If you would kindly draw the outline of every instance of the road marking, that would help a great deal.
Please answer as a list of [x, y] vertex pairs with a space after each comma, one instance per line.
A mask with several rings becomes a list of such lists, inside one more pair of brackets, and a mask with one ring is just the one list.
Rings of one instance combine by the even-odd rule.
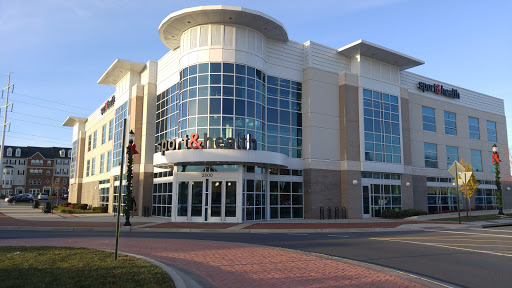
[[490, 229], [486, 228], [488, 229], [478, 228], [471, 228], [469, 229], [476, 230], [492, 231], [501, 232], [505, 232], [512, 233], [512, 230], [502, 230]]
[[350, 236], [338, 235], [328, 235], [326, 236], [335, 237], [347, 238]]
[[[512, 240], [494, 239], [478, 239], [466, 238], [470, 236], [458, 236], [457, 238], [453, 238], [453, 236], [451, 237], [441, 237], [443, 238], [437, 237], [402, 237], [384, 238], [382, 239], [387, 239], [408, 240], [426, 240], [430, 239], [430, 240], [451, 241], [458, 240], [475, 241], [479, 241], [494, 242], [498, 241], [501, 242], [512, 243]], [[461, 239], [460, 237], [467, 237]]]
[[416, 244], [431, 246], [441, 247], [446, 248], [460, 250], [466, 251], [483, 253], [496, 255], [503, 256], [512, 257], [512, 254], [507, 254], [499, 253], [488, 251], [484, 251], [471, 249], [465, 248], [454, 247], [443, 245], [430, 243], [426, 243], [409, 241], [395, 240], [391, 239], [379, 238], [369, 238], [373, 240], [387, 241], [398, 242]]
[[465, 234], [472, 235], [493, 236], [491, 237], [503, 237], [512, 238], [512, 235], [508, 235], [490, 234], [474, 233], [466, 232], [448, 231], [435, 230], [431, 230], [434, 232], [449, 233]]
[[288, 235], [297, 235], [302, 236], [307, 235], [309, 234], [295, 233], [288, 233]]

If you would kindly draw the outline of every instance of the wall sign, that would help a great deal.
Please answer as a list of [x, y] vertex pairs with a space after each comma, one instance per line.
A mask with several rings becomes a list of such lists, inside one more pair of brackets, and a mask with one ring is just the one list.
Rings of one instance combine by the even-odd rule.
[[209, 137], [207, 133], [204, 133], [203, 141], [198, 141], [199, 137], [198, 133], [192, 133], [190, 136], [188, 135], [180, 139], [174, 139], [164, 140], [157, 143], [158, 151], [164, 156], [166, 151], [170, 151], [186, 149], [228, 149], [251, 150], [257, 150], [257, 143], [256, 139], [251, 138], [250, 134], [246, 135], [248, 136], [237, 134], [236, 138], [230, 137], [226, 138], [218, 137], [214, 139]]
[[442, 86], [444, 85], [436, 84], [428, 84], [424, 82], [418, 82], [418, 86], [417, 86], [419, 90], [422, 90], [422, 92], [428, 91], [433, 92], [437, 94], [444, 95], [444, 96], [456, 99], [460, 99], [460, 95], [457, 89], [446, 89]]
[[101, 115], [102, 115], [109, 109], [114, 106], [115, 102], [115, 95], [113, 95], [111, 99], [106, 101], [104, 106], [101, 109]]

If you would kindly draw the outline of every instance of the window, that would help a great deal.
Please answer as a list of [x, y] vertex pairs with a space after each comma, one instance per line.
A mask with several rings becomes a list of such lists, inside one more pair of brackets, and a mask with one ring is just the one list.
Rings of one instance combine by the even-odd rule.
[[101, 143], [102, 145], [105, 144], [106, 140], [106, 130], [107, 124], [105, 124], [104, 126], [103, 124], [102, 130], [102, 134]]
[[113, 132], [114, 124], [113, 126], [114, 119], [113, 119], [109, 121], [109, 130], [108, 141], [111, 141], [113, 136]]
[[66, 154], [64, 149], [61, 149], [59, 152], [60, 157], [65, 157]]
[[105, 154], [101, 154], [100, 159], [100, 174], [104, 173], [104, 166]]
[[107, 156], [107, 166], [106, 170], [108, 173], [111, 169], [112, 153], [112, 151], [108, 151]]
[[481, 151], [479, 150], [471, 150], [471, 161], [472, 167], [474, 172], [482, 172], [482, 166]]
[[71, 158], [72, 152], [72, 150], [68, 150], [68, 151], [67, 155], [68, 153], [67, 157], [70, 158]]
[[93, 140], [93, 149], [96, 149], [97, 145], [97, 131], [95, 131], [93, 135], [94, 135]]
[[95, 174], [95, 158], [92, 158], [91, 174], [91, 176], [94, 176]]
[[450, 146], [446, 146], [447, 162], [447, 168], [451, 167], [451, 166], [454, 162], [458, 160], [458, 148], [456, 147]]
[[435, 124], [435, 112], [434, 108], [427, 107], [422, 105], [423, 128], [423, 130], [428, 131], [434, 132], [436, 131]]
[[47, 166], [51, 166], [51, 161], [49, 159], [47, 162]]
[[438, 168], [437, 149], [437, 145], [435, 144], [428, 143], [424, 143], [424, 149], [425, 167], [428, 168]]
[[92, 137], [92, 135], [89, 135], [88, 140], [88, 151], [91, 151]]
[[7, 151], [7, 156], [12, 156], [12, 148], [8, 148]]
[[88, 177], [90, 172], [90, 160], [87, 160], [87, 166], [86, 173], [86, 177]]
[[468, 117], [469, 133], [469, 138], [471, 139], [475, 139], [479, 140], [480, 139], [479, 126], [479, 120], [478, 118]]
[[496, 122], [491, 121], [487, 121], [487, 133], [488, 141], [496, 143], [497, 141], [496, 123]]
[[50, 171], [48, 170], [46, 170], [46, 175], [49, 176], [50, 175]]
[[54, 182], [58, 184], [60, 182], [60, 178], [55, 178], [55, 181]]
[[445, 134], [450, 135], [455, 135], [457, 134], [456, 127], [456, 114], [454, 113], [445, 111], [444, 113], [445, 123]]
[[62, 180], [62, 184], [67, 184], [67, 178], [63, 178]]
[[75, 178], [76, 164], [77, 143], [77, 142], [78, 141], [73, 141], [72, 146], [72, 150], [70, 150], [72, 153], [70, 159], [71, 157], [70, 172], [70, 178]]
[[15, 155], [16, 157], [20, 157], [21, 155], [21, 149], [19, 148], [16, 149], [16, 154]]
[[[365, 145], [365, 161], [372, 161], [394, 163], [401, 163], [400, 125], [399, 105], [398, 97], [380, 92], [363, 89]], [[271, 135], [272, 125], [267, 125], [267, 132]], [[272, 139], [268, 135], [267, 144]]]

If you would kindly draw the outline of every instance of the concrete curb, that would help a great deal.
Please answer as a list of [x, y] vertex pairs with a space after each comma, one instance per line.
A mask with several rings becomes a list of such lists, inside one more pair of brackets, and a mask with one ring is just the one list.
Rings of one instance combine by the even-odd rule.
[[167, 273], [172, 279], [176, 288], [202, 288], [199, 284], [191, 278], [169, 266], [163, 263], [153, 259], [143, 256], [135, 254], [123, 252], [118, 252], [121, 254], [134, 257], [139, 258], [155, 265], [159, 267]]
[[486, 228], [499, 227], [508, 226], [512, 226], [512, 222], [508, 222], [510, 223], [501, 223], [485, 224], [481, 225], [482, 228]]

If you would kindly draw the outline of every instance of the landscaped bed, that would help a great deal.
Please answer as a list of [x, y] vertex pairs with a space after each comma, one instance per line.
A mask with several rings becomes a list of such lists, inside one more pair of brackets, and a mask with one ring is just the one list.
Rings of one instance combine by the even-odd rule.
[[118, 261], [114, 261], [114, 252], [109, 252], [83, 248], [53, 247], [7, 247], [0, 247], [0, 272], [0, 287], [56, 287], [60, 288], [67, 287], [121, 287], [125, 288], [134, 287], [175, 287], [173, 282], [169, 275], [160, 268], [144, 260], [129, 256], [119, 255]]
[[108, 209], [106, 206], [93, 207], [93, 208], [89, 210], [89, 206], [86, 204], [64, 202], [58, 206], [54, 208], [55, 211], [59, 211], [63, 213], [74, 214], [79, 214], [98, 213], [106, 213]]

